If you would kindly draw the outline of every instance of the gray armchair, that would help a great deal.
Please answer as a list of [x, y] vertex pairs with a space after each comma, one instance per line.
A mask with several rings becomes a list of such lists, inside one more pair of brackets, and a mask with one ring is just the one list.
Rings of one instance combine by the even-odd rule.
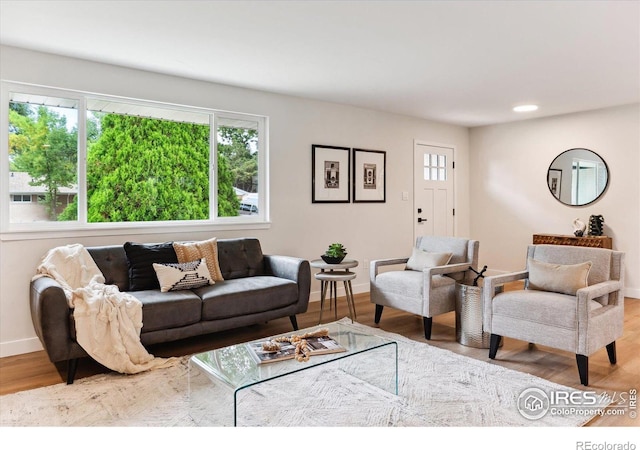
[[[509, 274], [487, 277], [484, 281], [484, 308], [483, 321], [484, 331], [491, 333], [489, 357], [494, 360], [502, 337], [508, 337], [575, 353], [581, 384], [588, 386], [588, 356], [606, 346], [611, 365], [616, 363], [615, 340], [622, 336], [624, 316], [624, 253], [605, 249], [556, 245], [529, 245], [528, 249], [526, 270]], [[495, 287], [518, 280], [525, 280], [525, 289], [497, 293]]]
[[[423, 320], [425, 339], [431, 340], [432, 316], [454, 311], [456, 303], [456, 281], [469, 282], [473, 274], [468, 267], [477, 268], [479, 241], [464, 238], [431, 236], [422, 236], [417, 238], [411, 258], [382, 259], [372, 261], [370, 267], [370, 300], [376, 305], [374, 321], [377, 325], [380, 321], [384, 305], [422, 316]], [[449, 262], [441, 260], [439, 265], [433, 255], [451, 254]], [[385, 266], [401, 265], [406, 264], [404, 270], [384, 270]]]

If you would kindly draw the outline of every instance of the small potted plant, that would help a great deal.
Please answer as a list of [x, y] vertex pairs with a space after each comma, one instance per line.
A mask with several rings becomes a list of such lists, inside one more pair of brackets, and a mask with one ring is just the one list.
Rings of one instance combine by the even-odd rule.
[[344, 259], [347, 254], [346, 249], [342, 244], [338, 243], [331, 243], [328, 247], [324, 254], [320, 257], [328, 264], [339, 264]]

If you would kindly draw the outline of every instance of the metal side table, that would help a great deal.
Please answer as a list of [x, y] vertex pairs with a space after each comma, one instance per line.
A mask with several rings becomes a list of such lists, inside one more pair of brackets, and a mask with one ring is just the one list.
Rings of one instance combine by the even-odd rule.
[[456, 338], [457, 342], [463, 345], [471, 347], [487, 349], [490, 347], [490, 333], [483, 331], [483, 287], [464, 284], [460, 283], [456, 283], [456, 308], [455, 312], [456, 322]]

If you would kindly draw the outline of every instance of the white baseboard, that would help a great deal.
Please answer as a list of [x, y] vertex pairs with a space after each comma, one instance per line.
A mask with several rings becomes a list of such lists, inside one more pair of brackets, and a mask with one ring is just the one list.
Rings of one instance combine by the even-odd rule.
[[37, 337], [20, 340], [0, 343], [0, 357], [5, 357], [29, 353], [37, 351], [43, 350], [43, 347]]
[[625, 294], [624, 294], [626, 298], [639, 299], [640, 299], [640, 289], [634, 288], [625, 288]]

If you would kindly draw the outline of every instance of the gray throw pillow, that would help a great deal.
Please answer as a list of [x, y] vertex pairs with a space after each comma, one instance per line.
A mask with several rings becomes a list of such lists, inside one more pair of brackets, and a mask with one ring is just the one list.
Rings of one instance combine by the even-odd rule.
[[570, 265], [565, 265], [548, 263], [529, 258], [528, 263], [529, 276], [528, 283], [528, 288], [538, 290], [553, 292], [570, 295], [576, 295], [577, 290], [588, 286], [588, 276], [592, 265], [592, 261]]
[[448, 264], [452, 257], [452, 253], [438, 253], [425, 251], [418, 248], [414, 248], [411, 255], [405, 267], [410, 270], [422, 271], [426, 268], [436, 267]]

